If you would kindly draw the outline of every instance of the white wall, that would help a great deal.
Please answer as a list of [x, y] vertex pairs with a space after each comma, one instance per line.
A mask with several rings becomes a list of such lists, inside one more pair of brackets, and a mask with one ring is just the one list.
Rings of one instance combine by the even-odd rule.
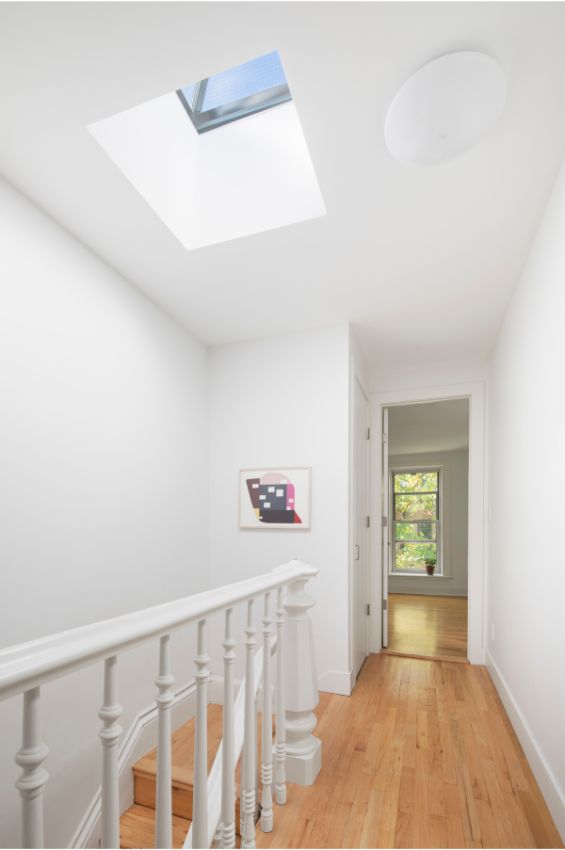
[[482, 382], [486, 380], [488, 372], [488, 364], [479, 359], [474, 361], [462, 362], [455, 361], [451, 362], [431, 363], [422, 362], [408, 367], [404, 365], [398, 366], [393, 362], [385, 361], [371, 364], [369, 377], [371, 393], [380, 393], [390, 391], [415, 390], [468, 383]]
[[388, 587], [390, 593], [411, 593], [432, 595], [467, 596], [468, 524], [468, 450], [398, 455], [389, 457], [389, 469], [414, 466], [441, 466], [442, 526], [442, 556], [445, 576], [429, 576], [389, 577]]
[[563, 482], [565, 474], [565, 394], [562, 387], [565, 364], [565, 335], [563, 331], [565, 312], [565, 173], [562, 169], [521, 280], [511, 302], [492, 358], [489, 392], [490, 519], [489, 596], [489, 655], [495, 678], [562, 835], [565, 840], [565, 747], [564, 742], [565, 690], [565, 561], [560, 542], [563, 526]]
[[[0, 422], [0, 561], [0, 647], [193, 593], [207, 587], [207, 411], [205, 350], [129, 284], [7, 185], [0, 184]], [[44, 737], [51, 750], [45, 766], [51, 775], [46, 794], [47, 846], [65, 846], [99, 783], [98, 707], [102, 698], [100, 665], [44, 687]], [[19, 845], [19, 803], [12, 784], [18, 774], [13, 758], [20, 732], [20, 699], [0, 703], [0, 840], [5, 847]], [[125, 655], [120, 660], [120, 698], [124, 706], [122, 724], [126, 730], [136, 712], [153, 699], [158, 647]], [[179, 635], [174, 642], [174, 668], [179, 683], [192, 677], [192, 654]]]
[[[347, 689], [349, 680], [348, 637], [348, 446], [349, 350], [348, 327], [282, 336], [261, 341], [223, 346], [210, 351], [210, 414], [211, 460], [210, 493], [211, 579], [216, 586], [266, 571], [295, 556], [320, 568], [320, 576], [311, 583], [310, 591], [317, 601], [312, 613], [320, 688], [330, 690]], [[311, 530], [239, 530], [237, 503], [239, 468], [279, 466], [312, 466], [312, 507]]]

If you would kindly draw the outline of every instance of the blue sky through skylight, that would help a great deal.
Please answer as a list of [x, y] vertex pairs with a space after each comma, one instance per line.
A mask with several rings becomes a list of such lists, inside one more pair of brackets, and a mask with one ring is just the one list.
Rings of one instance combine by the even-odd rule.
[[202, 111], [216, 108], [277, 86], [286, 85], [286, 80], [278, 52], [275, 51], [210, 77], [207, 82], [205, 95], [202, 107]]
[[186, 86], [176, 91], [196, 130], [200, 133], [222, 126], [230, 122], [285, 103], [292, 100], [278, 51], [274, 51], [195, 83]]

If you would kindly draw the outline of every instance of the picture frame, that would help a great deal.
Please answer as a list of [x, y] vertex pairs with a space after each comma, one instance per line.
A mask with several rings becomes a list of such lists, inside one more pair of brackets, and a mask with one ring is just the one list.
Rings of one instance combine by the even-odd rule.
[[240, 469], [239, 482], [239, 528], [244, 529], [283, 530], [292, 531], [309, 530], [311, 526], [311, 467], [261, 467]]

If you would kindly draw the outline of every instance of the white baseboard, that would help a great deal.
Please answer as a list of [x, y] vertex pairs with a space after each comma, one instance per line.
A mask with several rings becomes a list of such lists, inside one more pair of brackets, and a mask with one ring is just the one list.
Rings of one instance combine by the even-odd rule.
[[328, 692], [340, 695], [350, 696], [355, 682], [355, 676], [352, 671], [328, 671], [318, 678], [318, 687], [320, 691]]
[[558, 782], [526, 720], [491, 654], [487, 650], [486, 663], [497, 691], [510, 719], [517, 736], [521, 744], [550, 811], [556, 826], [565, 843], [565, 795]]
[[[120, 782], [120, 806], [122, 813], [133, 804], [133, 777], [132, 768], [134, 763], [157, 744], [157, 723], [158, 713], [156, 704], [152, 703], [139, 712], [125, 735], [121, 745], [118, 759]], [[99, 787], [71, 840], [69, 848], [98, 848], [100, 835], [101, 791]], [[192, 681], [175, 691], [172, 707], [172, 729], [176, 729], [195, 715], [195, 682]], [[223, 703], [223, 678], [211, 675], [208, 688], [208, 703]]]
[[460, 589], [451, 589], [446, 585], [441, 583], [441, 578], [433, 580], [439, 583], [429, 586], [419, 585], [415, 583], [414, 586], [407, 585], [403, 585], [399, 588], [392, 588], [390, 581], [388, 589], [389, 594], [407, 595], [440, 596], [446, 596], [464, 598], [468, 597], [468, 590]]

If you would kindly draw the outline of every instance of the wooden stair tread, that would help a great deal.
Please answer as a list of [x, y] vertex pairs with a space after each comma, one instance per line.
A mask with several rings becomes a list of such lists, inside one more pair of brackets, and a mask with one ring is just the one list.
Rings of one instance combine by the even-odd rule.
[[[157, 749], [153, 748], [133, 765], [134, 789], [134, 805], [122, 815], [122, 846], [126, 848], [153, 847], [154, 835], [154, 826], [156, 799]], [[172, 733], [172, 763], [171, 768], [172, 790], [172, 811], [179, 824], [179, 828], [183, 831], [182, 844], [192, 818], [194, 767], [194, 740], [195, 720], [193, 718]], [[223, 709], [221, 705], [209, 704], [208, 709], [208, 773], [210, 771], [222, 737]], [[237, 766], [235, 778], [236, 788], [236, 829], [239, 834], [240, 812], [240, 792], [241, 758]], [[261, 717], [258, 716], [258, 752], [261, 753]], [[259, 794], [261, 785], [259, 777]]]
[[[120, 847], [126, 850], [136, 850], [136, 848], [155, 848], [155, 810], [135, 803], [120, 818]], [[191, 823], [188, 819], [173, 815], [173, 848], [182, 848]]]
[[[194, 717], [176, 730], [172, 735], [172, 771], [173, 781], [177, 781], [181, 784], [193, 784], [194, 764], [194, 734], [195, 726]], [[223, 710], [221, 705], [209, 704], [208, 709], [208, 773], [211, 768], [222, 737]], [[133, 765], [134, 774], [139, 773], [156, 776], [157, 766], [157, 750], [155, 747]]]

